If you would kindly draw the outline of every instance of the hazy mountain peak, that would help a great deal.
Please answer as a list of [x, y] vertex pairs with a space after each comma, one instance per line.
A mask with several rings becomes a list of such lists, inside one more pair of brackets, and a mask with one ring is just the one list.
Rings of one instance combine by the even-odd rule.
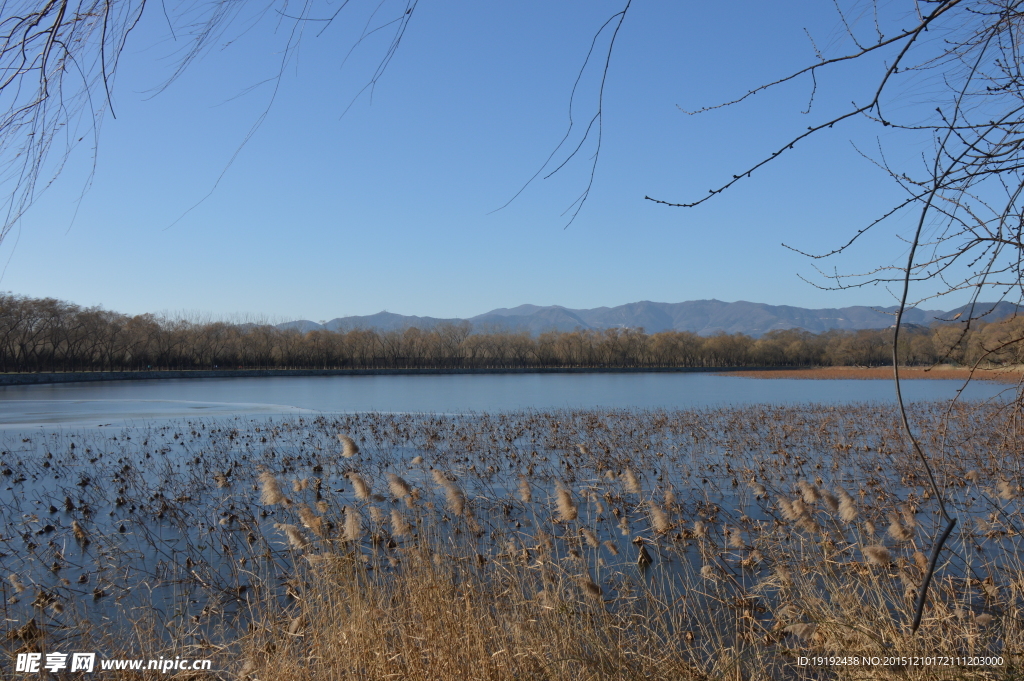
[[[511, 308], [500, 308], [469, 318], [475, 329], [491, 331], [526, 331], [535, 334], [551, 331], [572, 331], [578, 329], [642, 328], [649, 333], [665, 331], [687, 331], [706, 336], [724, 332], [760, 336], [770, 331], [799, 328], [815, 333], [836, 329], [852, 330], [886, 328], [893, 324], [896, 306], [882, 307], [854, 306], [839, 308], [810, 309], [785, 305], [771, 305], [746, 301], [724, 302], [713, 298], [679, 303], [664, 303], [645, 300], [618, 306], [587, 309], [572, 309], [557, 305], [545, 306], [526, 304]], [[427, 330], [443, 323], [458, 323], [465, 320], [410, 316], [383, 311], [373, 315], [341, 317], [322, 325], [308, 320], [300, 320], [278, 325], [282, 328], [293, 328], [303, 333], [317, 329], [341, 330], [372, 329], [379, 331], [400, 331], [410, 327]], [[951, 311], [908, 309], [903, 316], [906, 323], [926, 326], [937, 321], [951, 321], [959, 312], [965, 319], [969, 307], [965, 306]], [[975, 304], [974, 316], [987, 312], [983, 318], [987, 321], [995, 321], [1017, 313], [1018, 305], [1003, 302]]]

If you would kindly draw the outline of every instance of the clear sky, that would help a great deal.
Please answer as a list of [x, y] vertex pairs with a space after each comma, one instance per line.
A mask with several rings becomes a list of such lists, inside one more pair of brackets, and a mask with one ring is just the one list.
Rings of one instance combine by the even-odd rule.
[[[524, 303], [585, 308], [647, 300], [670, 302], [710, 298], [815, 307], [894, 304], [884, 288], [822, 292], [797, 277], [815, 278], [813, 262], [780, 246], [784, 242], [808, 251], [830, 250], [902, 197], [899, 189], [855, 150], [850, 140], [872, 149], [878, 129], [858, 121], [813, 140], [696, 210], [666, 207], [643, 200], [645, 194], [671, 201], [693, 200], [849, 100], [862, 98], [872, 82], [858, 70], [838, 71], [819, 87], [815, 109], [804, 115], [811, 84], [806, 78], [732, 107], [693, 117], [679, 111], [718, 103], [814, 61], [806, 29], [821, 48], [831, 45], [840, 23], [829, 3], [803, 1], [706, 3], [635, 0], [618, 37], [605, 89], [603, 145], [590, 198], [571, 227], [562, 213], [586, 186], [592, 144], [551, 179], [537, 179], [507, 207], [498, 211], [540, 167], [566, 131], [571, 88], [597, 28], [622, 5], [604, 0], [444, 1], [419, 3], [397, 53], [372, 93], [342, 112], [367, 81], [388, 42], [386, 31], [373, 36], [341, 64], [366, 18], [365, 6], [355, 1], [329, 26], [311, 24], [284, 74], [266, 120], [223, 171], [271, 99], [272, 83], [249, 89], [277, 72], [288, 21], [271, 12], [244, 34], [237, 26], [164, 91], [153, 92], [172, 72], [174, 43], [158, 4], [151, 4], [125, 49], [114, 89], [115, 118], [104, 119], [92, 182], [79, 203], [92, 161], [87, 139], [62, 174], [0, 247], [5, 268], [0, 289], [36, 297], [49, 296], [123, 312], [198, 311], [218, 317], [245, 315], [317, 320], [380, 312], [462, 318]], [[906, 249], [891, 228], [825, 268], [859, 271], [900, 261]], [[584, 72], [574, 116], [584, 122], [594, 113], [597, 69]], [[922, 150], [895, 137], [881, 139], [892, 158], [910, 158]], [[950, 309], [964, 301], [949, 299], [934, 306]]]

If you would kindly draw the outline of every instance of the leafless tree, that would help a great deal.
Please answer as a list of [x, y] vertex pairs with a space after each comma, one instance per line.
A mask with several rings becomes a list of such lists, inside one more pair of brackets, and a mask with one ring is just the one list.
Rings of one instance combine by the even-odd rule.
[[[1024, 34], [1024, 8], [1019, 0], [912, 0], [893, 4], [854, 0], [836, 5], [847, 40], [836, 54], [821, 53], [811, 42], [816, 56], [803, 68], [743, 93], [733, 100], [688, 113], [702, 114], [748, 101], [760, 92], [806, 78], [812, 104], [819, 85], [839, 68], [861, 68], [873, 84], [869, 91], [838, 113], [821, 116], [797, 136], [781, 140], [773, 152], [737, 172], [704, 195], [678, 201], [646, 197], [665, 206], [695, 208], [753, 176], [809, 138], [842, 128], [843, 123], [865, 118], [882, 128], [898, 131], [901, 143], [920, 145], [921, 161], [912, 167], [895, 167], [881, 148], [871, 158], [905, 193], [900, 201], [826, 254], [804, 254], [817, 260], [841, 255], [869, 232], [900, 224], [910, 214], [910, 232], [899, 236], [909, 245], [904, 265], [882, 266], [863, 274], [824, 274], [824, 287], [836, 289], [880, 284], [893, 286], [899, 303], [892, 354], [897, 397], [904, 428], [928, 478], [946, 524], [933, 548], [929, 569], [921, 588], [912, 629], [919, 627], [928, 587], [939, 553], [957, 522], [948, 511], [925, 454], [906, 417], [899, 379], [899, 335], [913, 287], [918, 300], [965, 292], [972, 302], [959, 321], [962, 336], [992, 309], [979, 303], [989, 296], [1019, 303], [1024, 297], [1024, 199], [1024, 56], [1021, 51]], [[1010, 334], [985, 348], [977, 362], [1022, 342], [1023, 336]], [[925, 82], [934, 94], [926, 106], [910, 105]]]
[[[280, 68], [270, 81], [277, 83], [304, 33], [321, 30], [361, 9], [364, 15], [352, 21], [366, 22], [348, 54], [371, 35], [391, 35], [364, 87], [356, 96], [372, 90], [387, 68], [411, 20], [418, 0], [384, 0], [380, 2], [346, 2], [270, 0], [248, 3], [223, 0], [149, 3], [145, 0], [18, 0], [0, 2], [0, 242], [35, 200], [60, 175], [72, 151], [83, 141], [95, 149], [103, 117], [112, 110], [115, 77], [128, 40], [145, 13], [162, 13], [169, 36], [178, 47], [176, 64], [164, 88], [222, 37], [234, 38], [263, 17], [278, 22]], [[249, 139], [265, 118], [266, 110], [254, 120], [242, 143]], [[342, 52], [337, 61], [344, 62], [347, 56]]]

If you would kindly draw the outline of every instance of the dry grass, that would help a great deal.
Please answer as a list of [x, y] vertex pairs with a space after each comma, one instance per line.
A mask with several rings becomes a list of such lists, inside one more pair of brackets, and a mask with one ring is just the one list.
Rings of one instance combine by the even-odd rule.
[[[819, 379], [854, 380], [893, 380], [893, 371], [891, 367], [817, 367], [809, 368], [750, 370], [729, 371], [713, 374], [719, 376], [733, 376], [764, 379]], [[954, 380], [987, 380], [1011, 383], [1019, 383], [1024, 375], [1024, 368], [1018, 366], [1002, 369], [978, 369], [973, 372], [968, 368], [941, 365], [933, 368], [911, 367], [902, 367], [900, 371], [901, 378], [910, 380], [927, 379]]]
[[[853, 679], [1013, 678], [1024, 644], [1024, 517], [1020, 504], [1020, 433], [994, 408], [960, 404], [942, 431], [942, 408], [921, 405], [911, 414], [933, 452], [948, 444], [935, 467], [961, 525], [943, 556], [921, 630], [912, 637], [907, 627], [938, 520], [891, 411], [883, 406], [761, 408], [676, 413], [572, 412], [461, 417], [372, 414], [255, 426], [221, 437], [225, 428], [198, 423], [190, 433], [138, 433], [101, 440], [66, 434], [40, 442], [3, 442], [7, 484], [19, 490], [0, 518], [16, 531], [0, 539], [0, 566], [7, 630], [0, 643], [9, 657], [26, 650], [98, 650], [108, 656], [214, 658], [221, 678], [282, 679]], [[1003, 655], [1003, 667], [822, 668], [796, 665], [798, 655]], [[361, 457], [338, 456], [336, 431], [360, 433]], [[304, 479], [285, 501], [277, 479]], [[52, 500], [54, 529], [47, 531], [38, 515]], [[80, 473], [115, 483], [73, 487]], [[30, 487], [53, 473], [68, 486]], [[229, 471], [225, 488], [209, 470]]]

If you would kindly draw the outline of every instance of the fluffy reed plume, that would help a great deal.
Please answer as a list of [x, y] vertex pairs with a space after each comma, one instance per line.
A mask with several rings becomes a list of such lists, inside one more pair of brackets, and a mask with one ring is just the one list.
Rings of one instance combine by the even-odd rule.
[[586, 455], [590, 452], [589, 451], [588, 447], [584, 444], [581, 443], [576, 445], [576, 446], [578, 450], [581, 455]]
[[594, 548], [598, 548], [600, 546], [600, 542], [595, 532], [594, 532], [588, 528], [581, 528], [580, 533], [584, 538], [588, 545]]
[[901, 523], [898, 515], [894, 513], [890, 515], [890, 524], [887, 531], [892, 538], [899, 542], [903, 542], [908, 541], [913, 538], [913, 532]]
[[701, 577], [707, 580], [713, 581], [717, 581], [718, 576], [714, 565], [706, 564], [701, 567], [700, 573]]
[[651, 520], [651, 525], [655, 532], [662, 534], [669, 532], [672, 528], [672, 524], [669, 519], [668, 515], [655, 502], [651, 501], [648, 503]]
[[466, 509], [466, 498], [463, 492], [456, 483], [450, 480], [438, 469], [433, 469], [432, 475], [437, 485], [444, 489], [447, 503], [449, 508], [455, 515], [460, 516], [465, 515]]
[[796, 498], [791, 503], [791, 507], [794, 513], [799, 517], [809, 516], [813, 509], [804, 502], [802, 498]]
[[346, 474], [346, 476], [352, 484], [356, 498], [362, 500], [368, 500], [372, 495], [372, 490], [368, 482], [360, 475], [354, 472], [350, 472]]
[[623, 476], [625, 480], [625, 489], [628, 493], [641, 494], [642, 490], [641, 486], [634, 472], [631, 468], [626, 468]]
[[847, 523], [851, 523], [855, 521], [858, 515], [858, 509], [854, 498], [843, 488], [836, 489], [839, 500], [839, 515], [842, 520]]
[[868, 520], [864, 522], [864, 528], [866, 533], [870, 535], [876, 534], [877, 530], [875, 525], [872, 521]]
[[789, 586], [793, 584], [792, 571], [785, 566], [777, 565], [773, 571], [774, 578], [782, 585]]
[[24, 591], [26, 587], [20, 580], [18, 576], [12, 573], [8, 576], [7, 581], [11, 584], [12, 590], [16, 593], [20, 593]]
[[810, 483], [804, 480], [800, 480], [797, 484], [800, 490], [804, 502], [809, 505], [815, 504], [820, 498], [817, 488]]
[[791, 522], [799, 519], [801, 515], [790, 501], [784, 497], [779, 496], [777, 500], [777, 504], [784, 519]]
[[927, 557], [923, 553], [919, 551], [915, 551], [912, 557], [916, 566], [922, 573], [926, 571], [928, 567], [929, 562]]
[[421, 456], [417, 456], [412, 459], [411, 458], [410, 464], [413, 465], [421, 465], [423, 462], [423, 457]]
[[870, 545], [862, 548], [861, 552], [867, 561], [874, 564], [883, 566], [887, 565], [891, 562], [892, 558], [890, 551], [885, 547], [881, 545]]
[[834, 512], [839, 510], [840, 504], [839, 500], [831, 493], [825, 490], [820, 490], [820, 496], [826, 507], [830, 511]]
[[616, 473], [610, 469], [606, 469], [604, 473], [605, 478], [611, 481], [618, 479]]
[[785, 627], [784, 631], [806, 642], [811, 642], [816, 636], [818, 625], [811, 623], [795, 623]]
[[543, 609], [554, 609], [558, 606], [559, 602], [558, 596], [550, 590], [546, 589], [543, 589], [537, 592], [535, 600]]
[[74, 537], [82, 544], [87, 544], [89, 541], [88, 535], [84, 528], [80, 524], [77, 520], [73, 520], [71, 525]]
[[393, 473], [387, 473], [389, 491], [394, 498], [399, 499], [405, 499], [407, 503], [411, 500], [412, 490], [409, 484], [401, 477]]
[[524, 504], [528, 504], [532, 502], [532, 491], [526, 476], [520, 473], [519, 478], [519, 483], [518, 494], [520, 499]]
[[763, 484], [757, 482], [752, 480], [748, 484], [751, 490], [753, 491], [755, 498], [759, 499], [766, 498], [768, 493], [766, 489]]
[[728, 538], [727, 545], [733, 548], [743, 548], [745, 547], [740, 530], [736, 528], [726, 528], [725, 533]]
[[318, 536], [323, 537], [324, 535], [323, 520], [312, 511], [309, 506], [304, 504], [298, 507], [298, 514], [302, 525]]
[[603, 595], [603, 592], [600, 586], [596, 583], [588, 576], [584, 576], [579, 579], [579, 583], [585, 595], [593, 599], [601, 599]]
[[578, 509], [573, 499], [570, 491], [559, 483], [556, 493], [556, 502], [559, 519], [563, 522], [575, 521], [578, 516]]
[[408, 537], [412, 536], [412, 528], [410, 524], [398, 509], [392, 509], [391, 514], [392, 535], [399, 538]]
[[343, 540], [350, 542], [357, 542], [361, 539], [363, 531], [361, 518], [355, 508], [351, 506], [345, 506], [344, 511]]
[[618, 527], [620, 531], [623, 536], [628, 536], [631, 534], [630, 527], [627, 514], [623, 514], [620, 518], [618, 523]]
[[609, 540], [603, 542], [604, 547], [613, 555], [618, 555], [619, 550], [616, 544]]
[[328, 502], [324, 500], [316, 501], [316, 508], [321, 514], [325, 514], [329, 510], [329, 506]]
[[359, 448], [351, 437], [345, 434], [338, 434], [337, 438], [342, 445], [342, 456], [346, 458], [351, 458], [359, 452]]
[[371, 520], [374, 524], [379, 525], [385, 521], [386, 515], [382, 509], [376, 506], [372, 505], [369, 508], [369, 513]]
[[307, 547], [309, 542], [302, 534], [298, 527], [291, 524], [279, 523], [275, 523], [274, 527], [286, 535], [289, 544], [293, 549], [302, 550]]
[[227, 473], [218, 473], [214, 475], [214, 479], [215, 483], [218, 488], [226, 488], [230, 486], [230, 482]]
[[280, 483], [268, 469], [260, 474], [259, 479], [261, 486], [261, 503], [269, 506], [286, 503], [286, 498], [281, 489]]
[[976, 616], [975, 621], [979, 626], [984, 627], [988, 626], [994, 619], [993, 615], [987, 613], [983, 613]]
[[307, 488], [308, 484], [308, 479], [304, 478], [297, 478], [293, 480], [292, 485], [293, 492], [297, 494], [303, 492]]
[[702, 521], [698, 520], [694, 522], [693, 529], [693, 534], [695, 537], [702, 538], [707, 537], [708, 531], [706, 524]]
[[1015, 487], [1007, 480], [1001, 479], [996, 483], [997, 496], [1001, 499], [1009, 501], [1016, 497], [1016, 492]]
[[980, 479], [980, 473], [976, 470], [971, 470], [965, 474], [965, 478], [969, 481], [973, 483], [977, 483]]
[[796, 526], [809, 534], [816, 534], [820, 532], [821, 528], [817, 521], [809, 514], [806, 513], [801, 515], [799, 520], [797, 521]]
[[674, 506], [677, 502], [676, 496], [672, 488], [668, 486], [664, 493], [664, 502], [666, 506], [670, 507]]

